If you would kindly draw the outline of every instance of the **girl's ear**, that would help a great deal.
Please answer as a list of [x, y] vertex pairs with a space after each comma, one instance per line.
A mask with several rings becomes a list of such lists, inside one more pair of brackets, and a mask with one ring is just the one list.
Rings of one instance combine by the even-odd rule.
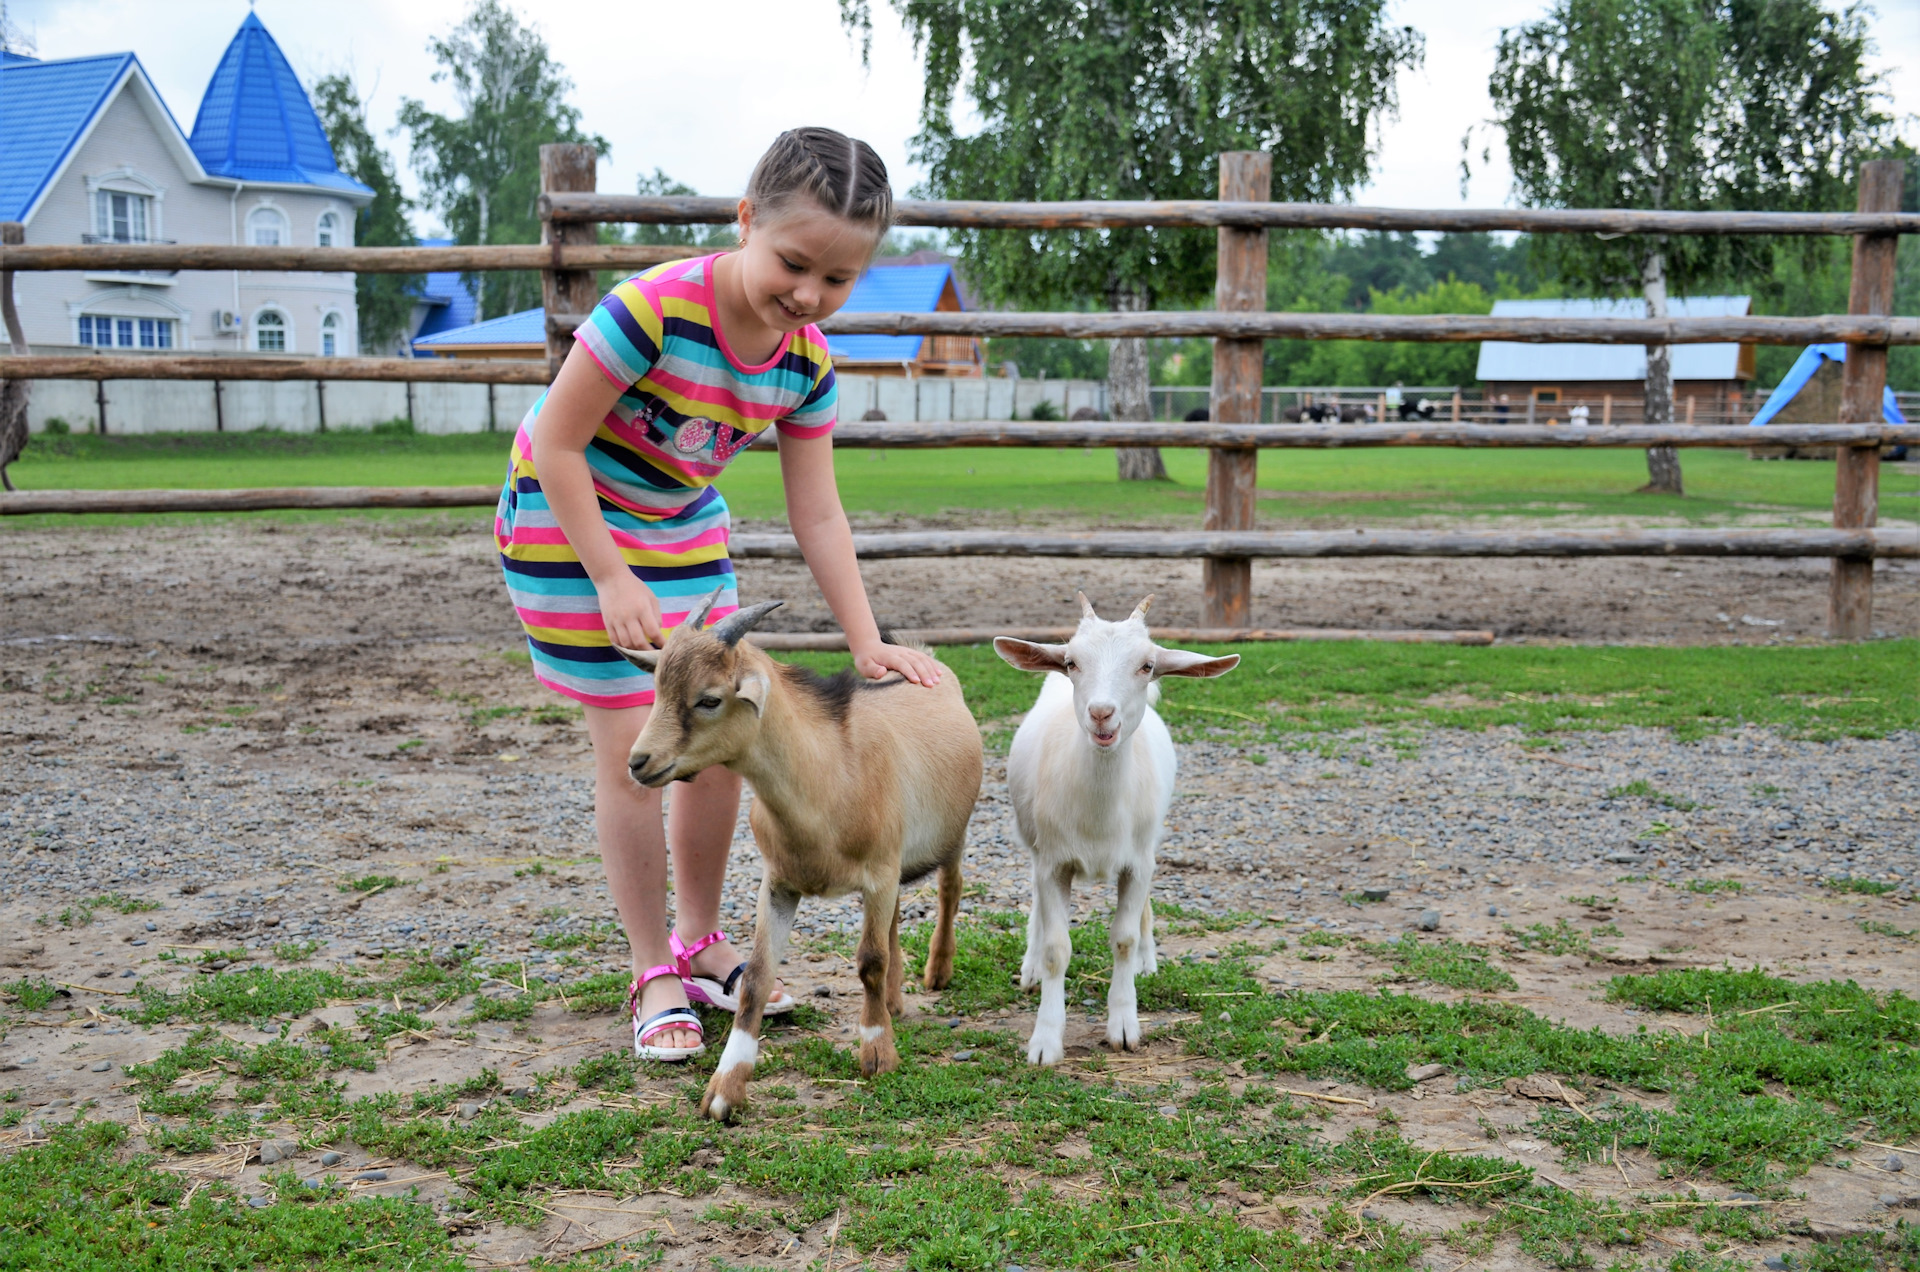
[[739, 229], [738, 237], [744, 247], [752, 218], [753, 212], [753, 206], [749, 198], [743, 197], [738, 201], [736, 209], [736, 219]]

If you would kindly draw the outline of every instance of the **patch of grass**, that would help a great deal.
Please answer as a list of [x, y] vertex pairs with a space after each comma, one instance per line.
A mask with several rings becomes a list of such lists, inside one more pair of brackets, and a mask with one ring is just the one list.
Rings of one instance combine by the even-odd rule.
[[1554, 956], [1576, 954], [1589, 957], [1593, 955], [1590, 933], [1575, 928], [1562, 916], [1556, 919], [1552, 927], [1542, 923], [1534, 923], [1522, 930], [1503, 923], [1503, 929], [1522, 949], [1541, 952]]
[[583, 719], [583, 711], [578, 705], [546, 704], [535, 709], [529, 717], [532, 723], [543, 725], [561, 725], [570, 723]]
[[[1484, 648], [1329, 642], [1203, 647], [1210, 652], [1239, 653], [1245, 661], [1234, 673], [1212, 680], [1185, 681], [1168, 689], [1163, 715], [1181, 736], [1220, 736], [1273, 746], [1304, 735], [1362, 728], [1520, 728], [1550, 744], [1556, 734], [1634, 726], [1667, 728], [1680, 740], [1693, 740], [1752, 723], [1802, 738], [1879, 737], [1891, 730], [1920, 728], [1920, 680], [1909, 673], [1920, 657], [1920, 640], [1799, 648], [1756, 646], [1668, 647], [1495, 646]], [[939, 656], [955, 670], [977, 721], [1002, 722], [1030, 708], [1037, 692], [1032, 676], [1008, 668], [987, 646], [942, 648]], [[782, 654], [783, 658], [827, 672], [849, 664], [846, 654]]]
[[397, 1198], [328, 1199], [308, 1204], [281, 1203], [258, 1209], [241, 1205], [225, 1183], [197, 1186], [179, 1174], [159, 1169], [152, 1154], [126, 1155], [127, 1130], [112, 1123], [88, 1122], [51, 1128], [48, 1143], [26, 1147], [0, 1159], [0, 1232], [7, 1233], [1, 1258], [7, 1267], [55, 1272], [132, 1267], [164, 1269], [412, 1267], [420, 1272], [458, 1272], [468, 1266], [428, 1208]]
[[337, 972], [319, 969], [280, 970], [266, 967], [251, 967], [193, 979], [176, 995], [142, 980], [136, 987], [142, 1005], [131, 1013], [131, 1019], [140, 1024], [156, 1024], [174, 1020], [215, 1020], [223, 1022], [260, 1022], [283, 1013], [304, 1015], [332, 998], [350, 997], [365, 984], [355, 985]]
[[161, 906], [159, 902], [147, 899], [130, 897], [120, 892], [112, 892], [91, 898], [83, 904], [92, 909], [109, 909], [124, 915], [160, 910]]
[[401, 885], [403, 881], [397, 877], [389, 875], [369, 875], [342, 883], [338, 886], [342, 892], [359, 892], [370, 896]]
[[1566, 898], [1569, 903], [1580, 905], [1589, 909], [1603, 910], [1612, 908], [1618, 905], [1620, 899], [1616, 896], [1608, 897], [1601, 897], [1597, 895], [1585, 895], [1581, 896], [1573, 896]]
[[317, 939], [307, 939], [295, 942], [281, 942], [274, 944], [275, 957], [284, 962], [305, 962], [326, 943]]
[[1863, 920], [1859, 922], [1859, 929], [1865, 934], [1885, 936], [1909, 941], [1920, 935], [1920, 931], [1909, 929], [1901, 929], [1888, 922], [1875, 920]]
[[1693, 801], [1659, 791], [1643, 779], [1637, 779], [1633, 782], [1610, 788], [1605, 795], [1606, 799], [1639, 798], [1659, 806], [1679, 811], [1693, 811], [1701, 806]]
[[1897, 885], [1880, 881], [1853, 877], [1833, 877], [1824, 881], [1824, 886], [1833, 891], [1860, 895], [1879, 896], [1888, 894], [1897, 890]]
[[604, 944], [625, 942], [624, 933], [616, 923], [595, 922], [583, 930], [547, 934], [534, 937], [532, 942], [535, 946], [551, 950], [572, 949], [582, 947], [597, 948]]
[[1692, 879], [1686, 882], [1683, 889], [1692, 893], [1710, 895], [1721, 893], [1737, 894], [1742, 893], [1744, 886], [1741, 881], [1729, 879], [1714, 880]]
[[26, 1011], [39, 1011], [54, 1001], [62, 992], [59, 988], [43, 978], [23, 978], [0, 987], [0, 991], [18, 1003]]
[[1226, 932], [1264, 922], [1263, 916], [1250, 911], [1230, 911], [1218, 914], [1212, 914], [1169, 901], [1154, 899], [1152, 903], [1157, 930], [1172, 935], [1196, 935]]
[[472, 708], [463, 717], [469, 728], [480, 729], [500, 719], [515, 718], [526, 714], [528, 709], [523, 706], [497, 705]]
[[1487, 991], [1517, 990], [1517, 983], [1510, 974], [1490, 964], [1484, 952], [1471, 945], [1449, 939], [1424, 943], [1408, 932], [1393, 943], [1362, 944], [1361, 950], [1394, 964], [1397, 980], [1421, 981], [1453, 988]]

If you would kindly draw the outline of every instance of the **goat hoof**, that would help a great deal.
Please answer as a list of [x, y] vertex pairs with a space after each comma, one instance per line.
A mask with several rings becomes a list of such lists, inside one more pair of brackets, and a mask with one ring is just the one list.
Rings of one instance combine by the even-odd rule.
[[1049, 1067], [1060, 1062], [1064, 1055], [1064, 1047], [1062, 1041], [1051, 1039], [1043, 1039], [1037, 1036], [1030, 1041], [1028, 1053], [1029, 1063], [1036, 1066]]
[[941, 967], [930, 961], [923, 971], [922, 982], [923, 988], [930, 993], [946, 989], [952, 982], [952, 970], [950, 961]]
[[899, 997], [890, 997], [886, 1004], [888, 1013], [895, 1018], [905, 1015], [906, 1007], [904, 996]]
[[700, 1116], [723, 1122], [730, 1121], [746, 1103], [746, 1077], [749, 1070], [744, 1066], [736, 1065], [715, 1075], [710, 1079], [699, 1108]]
[[891, 1072], [899, 1067], [900, 1059], [893, 1041], [890, 1037], [883, 1037], [861, 1044], [859, 1057], [862, 1076], [871, 1077]]

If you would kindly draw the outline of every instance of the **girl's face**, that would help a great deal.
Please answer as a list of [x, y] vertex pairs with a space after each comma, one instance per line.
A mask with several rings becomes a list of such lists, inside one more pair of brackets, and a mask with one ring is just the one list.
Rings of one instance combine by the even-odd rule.
[[772, 329], [785, 334], [827, 318], [842, 307], [877, 246], [875, 233], [829, 212], [808, 200], [798, 200], [772, 219], [756, 220], [748, 203], [742, 199], [738, 217], [745, 244], [735, 255], [744, 299], [754, 315]]

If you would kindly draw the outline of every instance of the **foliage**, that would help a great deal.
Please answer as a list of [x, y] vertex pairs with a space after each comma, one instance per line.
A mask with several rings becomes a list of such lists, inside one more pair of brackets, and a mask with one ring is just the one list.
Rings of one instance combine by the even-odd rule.
[[[437, 114], [419, 100], [404, 97], [397, 117], [411, 135], [411, 159], [426, 198], [457, 242], [471, 244], [534, 243], [540, 238], [535, 204], [540, 190], [539, 146], [552, 143], [590, 144], [603, 156], [608, 150], [606, 139], [580, 131], [581, 111], [566, 100], [573, 86], [536, 29], [526, 25], [500, 0], [474, 0], [464, 19], [447, 34], [431, 39], [428, 46], [439, 66], [433, 79], [450, 84], [461, 111], [457, 117]], [[477, 273], [468, 276], [484, 319], [518, 311], [541, 303], [538, 274]]]
[[1391, 962], [1397, 971], [1395, 979], [1426, 982], [1452, 988], [1486, 991], [1517, 990], [1517, 983], [1512, 976], [1489, 962], [1484, 951], [1464, 943], [1448, 939], [1424, 943], [1410, 933], [1391, 943], [1366, 944], [1359, 947], [1368, 953]]
[[18, 1002], [23, 1009], [30, 1011], [38, 1011], [53, 1002], [62, 992], [57, 986], [42, 978], [29, 979], [24, 977], [13, 982], [0, 986], [0, 993], [4, 993]]
[[1834, 877], [1825, 880], [1825, 886], [1833, 891], [1873, 896], [1880, 896], [1897, 890], [1896, 884], [1856, 877]]
[[[310, 94], [342, 171], [373, 190], [373, 199], [355, 213], [353, 244], [357, 246], [412, 246], [416, 242], [408, 215], [412, 204], [402, 190], [391, 158], [370, 132], [364, 103], [350, 74], [334, 73], [316, 81]], [[360, 274], [355, 277], [360, 352], [371, 355], [389, 354], [409, 332], [411, 315], [424, 275]]]

